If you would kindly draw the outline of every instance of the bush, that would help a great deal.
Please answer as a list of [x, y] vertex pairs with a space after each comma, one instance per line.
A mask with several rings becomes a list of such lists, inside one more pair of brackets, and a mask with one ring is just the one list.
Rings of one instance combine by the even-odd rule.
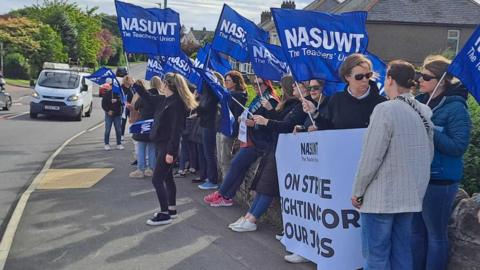
[[29, 72], [29, 65], [26, 59], [22, 54], [18, 53], [11, 53], [7, 55], [6, 54], [5, 61], [4, 74], [7, 78], [18, 79], [23, 79], [27, 80], [30, 79]]
[[462, 187], [470, 194], [476, 193], [480, 192], [480, 107], [479, 105], [472, 96], [469, 96], [468, 103], [472, 122], [471, 141], [468, 149], [464, 156], [464, 178], [462, 182]]

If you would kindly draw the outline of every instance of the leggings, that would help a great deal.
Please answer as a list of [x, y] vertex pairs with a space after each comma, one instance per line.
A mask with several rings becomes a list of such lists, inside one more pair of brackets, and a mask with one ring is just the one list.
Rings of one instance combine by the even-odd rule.
[[157, 143], [157, 160], [152, 180], [153, 185], [156, 191], [157, 197], [160, 204], [161, 212], [168, 212], [168, 206], [176, 206], [176, 186], [173, 177], [173, 171], [172, 173], [173, 163], [168, 165], [165, 161], [167, 143]]

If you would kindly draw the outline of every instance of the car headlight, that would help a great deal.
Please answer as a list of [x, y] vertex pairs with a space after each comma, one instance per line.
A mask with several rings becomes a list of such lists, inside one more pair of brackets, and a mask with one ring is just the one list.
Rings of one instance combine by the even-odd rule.
[[79, 97], [78, 95], [72, 95], [68, 97], [67, 100], [68, 101], [76, 101], [80, 98]]
[[32, 97], [36, 99], [40, 99], [41, 96], [35, 91], [32, 93]]

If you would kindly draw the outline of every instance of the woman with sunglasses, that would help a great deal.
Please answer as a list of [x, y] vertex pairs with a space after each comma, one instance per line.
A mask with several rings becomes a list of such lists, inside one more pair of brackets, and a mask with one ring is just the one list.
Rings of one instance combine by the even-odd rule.
[[[458, 82], [454, 82], [452, 77], [448, 74], [441, 80], [442, 75], [447, 71], [450, 61], [442, 56], [437, 55], [428, 57], [424, 60], [421, 76], [419, 80], [421, 95], [417, 96], [417, 100], [428, 105], [433, 111], [432, 121], [435, 125], [434, 132], [434, 143], [435, 151], [433, 161], [431, 165], [430, 180], [423, 203], [423, 212], [414, 215], [413, 224], [412, 245], [414, 260], [414, 269], [441, 270], [447, 267], [449, 250], [447, 229], [449, 218], [451, 214], [453, 201], [457, 193], [459, 184], [463, 175], [463, 156], [469, 144], [471, 127], [471, 121], [466, 102], [468, 93], [464, 86]], [[438, 84], [437, 91], [433, 91]]]
[[361, 155], [352, 193], [352, 204], [361, 212], [363, 252], [366, 262], [365, 269], [412, 269], [412, 255], [410, 241], [412, 220], [414, 213], [421, 211], [423, 198], [428, 184], [430, 162], [433, 157], [433, 124], [430, 119], [432, 112], [428, 107], [415, 100], [411, 92], [416, 83], [414, 66], [407, 62], [400, 60], [389, 62], [385, 82], [385, 90], [390, 100], [376, 106], [371, 116], [371, 122], [366, 131]]
[[[345, 59], [340, 68], [339, 73], [340, 78], [347, 84], [344, 91], [335, 93], [329, 100], [327, 108], [326, 118], [328, 129], [343, 129], [364, 128], [368, 127], [371, 113], [376, 105], [387, 100], [379, 94], [379, 90], [376, 84], [373, 80], [374, 74], [371, 61], [365, 56], [361, 54], [352, 54]], [[320, 121], [322, 116], [318, 114], [317, 121]]]
[[154, 116], [154, 121], [149, 136], [152, 141], [156, 143], [157, 155], [155, 168], [152, 179], [160, 205], [161, 211], [156, 213], [147, 222], [148, 225], [156, 226], [171, 223], [171, 219], [177, 217], [176, 202], [176, 186], [173, 177], [172, 167], [178, 154], [181, 132], [184, 127], [188, 111], [195, 109], [199, 105], [190, 91], [186, 81], [182, 75], [175, 73], [167, 73], [164, 78], [163, 95], [153, 96], [140, 84], [134, 84], [134, 88], [139, 95], [147, 101], [156, 104]]
[[298, 89], [294, 83], [291, 76], [285, 76], [281, 82], [290, 81], [290, 87], [282, 87], [282, 88], [287, 97], [290, 93], [290, 98], [283, 98], [283, 101], [279, 103], [275, 109], [275, 113], [268, 114], [275, 118], [269, 118], [259, 115], [254, 115], [253, 118], [256, 124], [263, 127], [272, 134], [273, 141], [273, 145], [261, 158], [260, 163], [252, 183], [251, 189], [256, 191], [256, 195], [249, 211], [235, 222], [229, 225], [229, 228], [237, 232], [244, 232], [255, 231], [257, 228], [256, 221], [266, 212], [274, 198], [279, 196], [278, 178], [277, 173], [275, 155], [276, 144], [280, 133], [290, 133], [295, 125], [304, 122], [306, 115], [303, 111], [301, 101], [301, 95], [305, 97], [307, 93], [306, 87], [302, 84], [298, 84]]
[[309, 131], [321, 130], [329, 128], [327, 120], [326, 122], [324, 116], [327, 112], [328, 96], [324, 95], [323, 92], [325, 82], [321, 80], [314, 79], [309, 81], [307, 87], [306, 87], [309, 92], [309, 94], [303, 102], [303, 109], [306, 113], [310, 113], [314, 119], [315, 123], [312, 123], [310, 117], [307, 117], [303, 125], [299, 125], [294, 128], [294, 132]]
[[[263, 127], [256, 125], [253, 119], [245, 119], [247, 130], [247, 142], [240, 143], [240, 149], [236, 154], [232, 160], [231, 165], [218, 191], [216, 191], [204, 197], [204, 202], [214, 207], [229, 206], [233, 206], [233, 197], [243, 181], [252, 164], [264, 153], [268, 152], [272, 146], [272, 136], [270, 132]], [[263, 99], [268, 101], [273, 108], [278, 104], [278, 99], [275, 94], [272, 85], [270, 81], [260, 78], [256, 78], [253, 84], [257, 95], [252, 101], [248, 108], [250, 113], [249, 116], [254, 115], [266, 115], [267, 111], [261, 102]]]

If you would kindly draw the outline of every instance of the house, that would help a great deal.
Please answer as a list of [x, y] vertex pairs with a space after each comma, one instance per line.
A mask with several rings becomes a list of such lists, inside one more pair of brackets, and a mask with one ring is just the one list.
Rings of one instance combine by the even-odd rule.
[[214, 31], [210, 31], [205, 28], [204, 26], [202, 30], [196, 30], [195, 31], [193, 27], [191, 27], [189, 32], [185, 34], [181, 38], [181, 42], [182, 44], [186, 44], [191, 43], [197, 46], [203, 46], [205, 42], [206, 42], [210, 41], [213, 37], [214, 35]]
[[[303, 9], [339, 13], [362, 10], [368, 12], [367, 27], [369, 38], [369, 51], [375, 54], [387, 62], [396, 59], [403, 59], [417, 65], [421, 64], [427, 55], [445, 53], [454, 56], [463, 46], [480, 22], [480, 4], [474, 0], [347, 0], [343, 1], [331, 0], [315, 0]], [[261, 15], [261, 22], [259, 26], [270, 33], [270, 41], [274, 44], [279, 44], [278, 35], [269, 12], [264, 11]]]

